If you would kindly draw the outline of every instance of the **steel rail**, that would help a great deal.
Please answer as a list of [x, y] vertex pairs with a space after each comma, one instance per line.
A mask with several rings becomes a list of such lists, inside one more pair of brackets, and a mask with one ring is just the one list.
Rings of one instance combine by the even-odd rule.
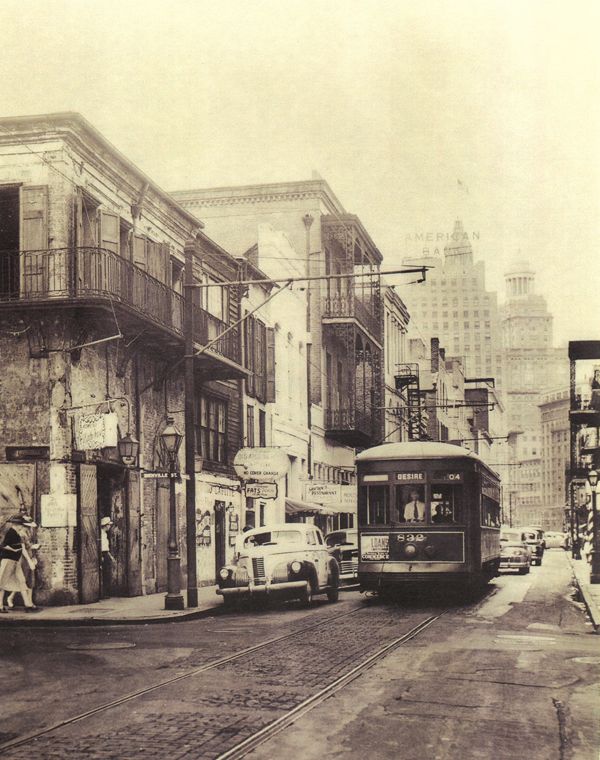
[[233, 654], [210, 661], [199, 667], [128, 694], [106, 703], [99, 705], [81, 713], [25, 735], [0, 744], [0, 751], [12, 749], [30, 742], [37, 738], [72, 724], [86, 719], [94, 715], [121, 705], [154, 691], [197, 675], [241, 658], [248, 654], [293, 637], [318, 628], [323, 627], [332, 622], [355, 614], [365, 609], [360, 607], [351, 611], [331, 616], [326, 619], [283, 635], [269, 639], [241, 650]]
[[393, 650], [414, 638], [440, 618], [444, 612], [423, 621], [406, 633], [384, 646], [353, 668], [276, 720], [224, 753], [218, 756], [215, 760], [236, 760], [242, 758], [296, 721], [301, 717], [352, 681]]

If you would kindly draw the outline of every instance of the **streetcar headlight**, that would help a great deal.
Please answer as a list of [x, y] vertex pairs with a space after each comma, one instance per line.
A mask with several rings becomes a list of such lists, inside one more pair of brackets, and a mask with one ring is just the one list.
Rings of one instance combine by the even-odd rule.
[[412, 557], [416, 554], [417, 550], [415, 546], [412, 544], [406, 544], [404, 548], [404, 551], [407, 556]]
[[291, 563], [290, 567], [291, 571], [295, 574], [297, 574], [301, 571], [302, 567], [302, 563], [296, 560]]
[[219, 573], [219, 577], [223, 580], [227, 580], [230, 576], [230, 571], [229, 569], [224, 567], [220, 569]]

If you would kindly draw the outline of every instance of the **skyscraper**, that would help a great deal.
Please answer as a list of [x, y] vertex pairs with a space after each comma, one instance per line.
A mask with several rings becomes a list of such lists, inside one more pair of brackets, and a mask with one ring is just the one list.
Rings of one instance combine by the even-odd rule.
[[424, 249], [422, 255], [405, 259], [405, 263], [425, 264], [433, 268], [428, 271], [426, 281], [407, 289], [405, 299], [412, 317], [416, 320], [426, 338], [438, 337], [448, 354], [462, 359], [466, 378], [494, 377], [497, 388], [501, 389], [503, 384], [502, 359], [497, 294], [486, 289], [484, 261], [474, 261], [471, 237], [464, 229], [461, 220], [456, 220], [452, 234], [444, 236], [447, 240], [442, 256], [437, 250], [432, 254], [428, 249]]
[[539, 404], [545, 391], [555, 387], [566, 386], [568, 381], [568, 368], [566, 350], [553, 348], [552, 315], [548, 310], [545, 298], [535, 292], [535, 274], [527, 262], [518, 260], [505, 274], [506, 298], [501, 318], [504, 353], [504, 388], [506, 397], [511, 469], [508, 487], [516, 521], [539, 524], [542, 520], [544, 474], [542, 464], [542, 428]]

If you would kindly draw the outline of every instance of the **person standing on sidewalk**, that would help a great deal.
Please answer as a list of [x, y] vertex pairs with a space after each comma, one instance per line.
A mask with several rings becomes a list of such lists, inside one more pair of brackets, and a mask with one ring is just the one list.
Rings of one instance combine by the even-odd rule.
[[[35, 570], [38, 563], [35, 552], [39, 549], [39, 544], [33, 542], [33, 532], [37, 525], [28, 514], [26, 510], [21, 509], [20, 514], [23, 519], [23, 526], [17, 529], [22, 539], [22, 554], [20, 562], [25, 577], [27, 590], [26, 597], [21, 593], [24, 606], [31, 608], [35, 607], [33, 600], [33, 590], [35, 586]], [[18, 592], [12, 590], [6, 599], [6, 603], [9, 610], [13, 609], [15, 598]]]
[[110, 551], [110, 546], [109, 535], [113, 524], [110, 517], [107, 516], [102, 518], [100, 523], [101, 555], [102, 587], [102, 598], [109, 598], [111, 594], [112, 567], [114, 562], [114, 558]]
[[28, 516], [19, 514], [9, 518], [4, 528], [4, 535], [0, 545], [0, 593], [2, 597], [0, 608], [0, 612], [7, 612], [4, 603], [5, 592], [18, 592], [22, 596], [26, 611], [32, 611], [37, 609], [32, 600], [32, 590], [28, 587], [21, 563], [21, 558], [24, 556], [33, 570], [35, 567], [35, 563], [24, 546], [27, 537], [25, 535], [27, 528], [37, 526]]

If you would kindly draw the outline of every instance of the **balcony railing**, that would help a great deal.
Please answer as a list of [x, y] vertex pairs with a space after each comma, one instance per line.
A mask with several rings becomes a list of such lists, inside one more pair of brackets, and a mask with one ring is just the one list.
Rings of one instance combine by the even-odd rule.
[[379, 341], [381, 340], [381, 325], [371, 306], [352, 293], [334, 294], [324, 297], [322, 318], [355, 319], [374, 337]]
[[[100, 301], [123, 306], [157, 326], [182, 336], [184, 299], [180, 294], [145, 271], [114, 252], [103, 248], [89, 247], [73, 247], [36, 251], [0, 251], [0, 303], [23, 303]], [[194, 308], [194, 339], [204, 346], [226, 329], [226, 325], [200, 308]], [[239, 363], [241, 354], [238, 328], [227, 333], [210, 350]]]
[[218, 338], [211, 346], [210, 351], [220, 354], [225, 357], [234, 361], [239, 364], [241, 361], [241, 353], [240, 332], [238, 327], [229, 330], [226, 334], [219, 338], [218, 337], [227, 329], [227, 324], [194, 304], [194, 340], [201, 345], [206, 345]]
[[325, 415], [325, 423], [326, 431], [328, 435], [345, 439], [349, 442], [355, 441], [357, 443], [367, 442], [371, 440], [373, 436], [374, 421], [370, 412], [349, 407], [338, 409], [327, 409]]

